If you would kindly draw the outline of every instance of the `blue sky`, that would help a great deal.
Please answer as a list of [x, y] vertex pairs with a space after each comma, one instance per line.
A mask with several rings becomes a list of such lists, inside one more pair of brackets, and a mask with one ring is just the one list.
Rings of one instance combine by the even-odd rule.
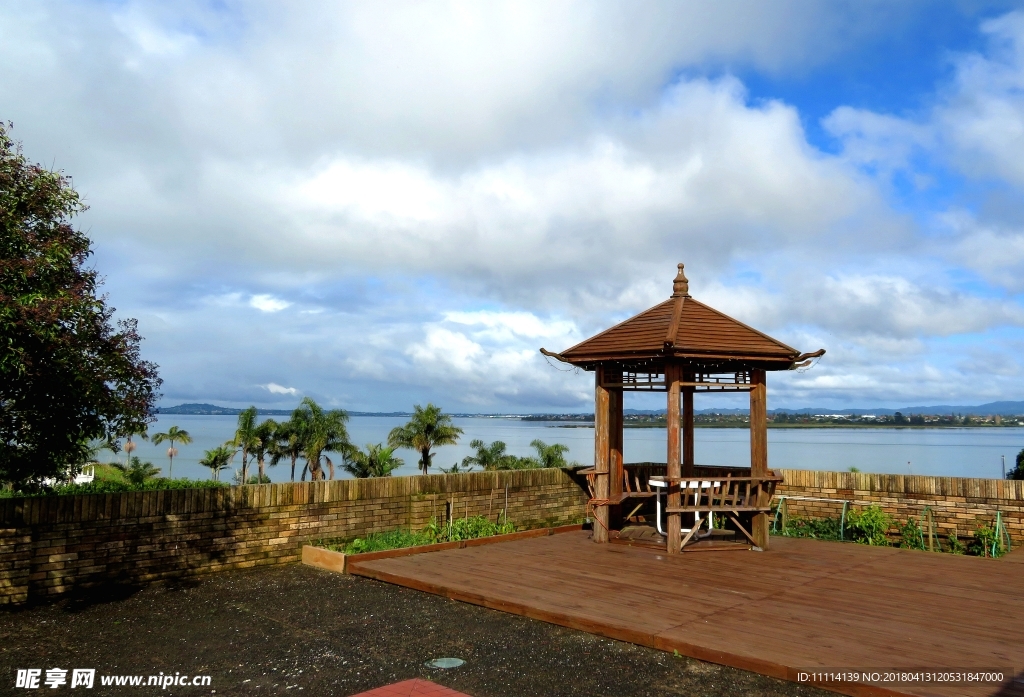
[[589, 409], [591, 376], [556, 371], [536, 351], [566, 347], [668, 296], [676, 262], [685, 261], [694, 296], [803, 350], [829, 349], [812, 371], [771, 376], [770, 405], [898, 406], [1024, 399], [1024, 196], [1024, 9], [1019, 2], [792, 2], [646, 3], [641, 14], [634, 3], [280, 3], [16, 2], [0, 6], [0, 111], [29, 156], [69, 172], [92, 208], [79, 221], [95, 241], [96, 261], [117, 314], [139, 318], [146, 356], [160, 364], [166, 404], [194, 401], [289, 408], [303, 395], [352, 410], [405, 410], [428, 399], [456, 411], [507, 412]]

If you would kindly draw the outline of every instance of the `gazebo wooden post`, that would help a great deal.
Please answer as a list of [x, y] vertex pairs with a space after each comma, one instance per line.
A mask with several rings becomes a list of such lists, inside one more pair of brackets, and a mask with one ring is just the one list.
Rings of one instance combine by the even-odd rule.
[[[668, 397], [666, 418], [667, 424], [667, 476], [670, 480], [667, 495], [667, 509], [678, 508], [681, 504], [679, 481], [672, 482], [671, 478], [681, 477], [680, 416], [680, 383], [682, 375], [679, 365], [667, 360], [665, 368], [665, 377]], [[667, 518], [667, 553], [672, 554], [681, 553], [681, 515], [677, 513], [668, 513]]]
[[[768, 472], [767, 415], [766, 372], [762, 369], [752, 369], [750, 379], [751, 386], [750, 395], [750, 419], [751, 477], [766, 477]], [[764, 513], [755, 513], [752, 518], [751, 535], [761, 549], [769, 549], [769, 528], [768, 515]], [[758, 498], [760, 499], [763, 488], [758, 486]], [[758, 505], [768, 505], [767, 502], [758, 501]]]
[[609, 507], [607, 503], [610, 495], [610, 391], [605, 386], [605, 370], [602, 365], [595, 372], [595, 454], [594, 458], [595, 478], [595, 497], [597, 501], [593, 508], [594, 523], [593, 528], [593, 541], [605, 544], [609, 538]]
[[[682, 458], [682, 476], [693, 477], [695, 464], [694, 449], [694, 387], [683, 387], [682, 392], [682, 421], [683, 435]], [[683, 382], [695, 382], [695, 373], [688, 372], [683, 374]]]
[[[610, 424], [609, 445], [609, 498], [615, 500], [623, 491], [623, 395], [623, 387], [608, 388], [609, 396], [609, 420]], [[609, 513], [610, 526], [620, 527], [621, 521], [621, 506], [615, 506]], [[622, 380], [621, 371], [616, 371], [608, 381], [621, 384]], [[606, 371], [607, 377], [610, 371]]]

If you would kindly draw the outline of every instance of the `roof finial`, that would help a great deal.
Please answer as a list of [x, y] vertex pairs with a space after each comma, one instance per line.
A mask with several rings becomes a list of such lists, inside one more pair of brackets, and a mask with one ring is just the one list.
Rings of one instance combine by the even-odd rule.
[[684, 273], [684, 263], [678, 263], [678, 272], [673, 284], [673, 292], [672, 297], [681, 297], [679, 296], [689, 297], [688, 280]]

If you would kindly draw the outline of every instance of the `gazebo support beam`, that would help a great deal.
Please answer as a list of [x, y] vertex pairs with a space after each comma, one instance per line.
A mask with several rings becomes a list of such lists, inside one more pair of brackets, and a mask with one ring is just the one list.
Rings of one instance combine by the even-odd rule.
[[[624, 413], [623, 392], [622, 388], [609, 388], [609, 420], [610, 424], [609, 445], [609, 497], [614, 500], [623, 492], [623, 419]], [[610, 522], [616, 527], [621, 526], [621, 505], [613, 507], [609, 514]], [[621, 382], [621, 375], [616, 375], [616, 381]]]
[[[766, 372], [762, 369], [751, 370], [750, 412], [751, 477], [767, 477], [768, 469], [767, 414]], [[769, 526], [768, 515], [764, 513], [757, 513], [753, 515], [751, 534], [758, 546], [766, 550], [769, 545]]]
[[[682, 476], [690, 477], [694, 475], [695, 458], [694, 453], [694, 388], [683, 386], [682, 391], [682, 422], [683, 434], [682, 457]], [[693, 373], [685, 373], [683, 377], [684, 382], [693, 382]]]
[[[668, 387], [667, 414], [667, 477], [681, 477], [680, 410], [680, 397], [682, 374], [680, 366], [669, 362], [665, 368], [666, 382]], [[674, 554], [681, 552], [681, 514], [671, 512], [667, 517], [667, 553]], [[677, 482], [669, 484], [667, 498], [667, 509], [678, 508], [681, 504], [679, 483]]]
[[610, 518], [609, 514], [610, 508], [607, 502], [610, 496], [610, 390], [604, 386], [605, 369], [603, 367], [595, 371], [595, 454], [594, 458], [595, 474], [595, 496], [597, 500], [593, 508], [594, 521], [593, 528], [593, 541], [600, 543], [608, 542]]

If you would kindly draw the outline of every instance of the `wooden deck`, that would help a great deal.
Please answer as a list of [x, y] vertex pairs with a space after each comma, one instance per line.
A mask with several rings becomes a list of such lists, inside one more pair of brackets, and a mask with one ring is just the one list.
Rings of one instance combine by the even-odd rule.
[[649, 548], [591, 542], [588, 532], [573, 532], [541, 538], [352, 564], [352, 573], [655, 648], [794, 681], [799, 672], [825, 668], [850, 670], [911, 668], [944, 671], [971, 668], [1000, 669], [1019, 680], [1011, 685], [968, 683], [906, 683], [899, 685], [831, 684], [830, 689], [852, 695], [1024, 695], [1024, 568], [997, 560], [809, 540], [773, 538], [771, 551], [668, 555]]

